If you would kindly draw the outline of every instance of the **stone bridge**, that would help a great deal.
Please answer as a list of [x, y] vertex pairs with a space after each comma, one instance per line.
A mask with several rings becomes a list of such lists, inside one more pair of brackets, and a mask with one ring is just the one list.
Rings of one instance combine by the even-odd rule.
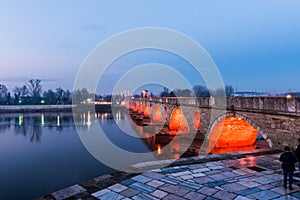
[[[245, 140], [249, 141], [249, 145], [255, 141], [259, 132], [263, 137], [267, 141], [270, 147], [277, 148], [281, 148], [286, 145], [293, 147], [297, 144], [297, 140], [300, 136], [300, 98], [296, 97], [245, 97], [217, 98], [212, 97], [206, 98], [182, 97], [157, 98], [137, 99], [128, 101], [132, 107], [141, 104], [145, 110], [147, 106], [147, 113], [143, 110], [144, 114], [148, 115], [152, 120], [155, 115], [155, 107], [159, 107], [159, 109], [163, 114], [165, 122], [170, 125], [172, 116], [177, 108], [181, 111], [188, 125], [189, 131], [197, 131], [205, 136], [201, 151], [207, 154], [217, 143], [221, 141], [222, 131], [218, 131], [215, 134], [217, 125], [227, 126], [224, 120], [231, 119], [241, 120], [252, 126], [257, 133], [252, 136], [248, 136], [248, 132], [242, 131], [231, 131], [230, 135], [223, 135], [222, 143], [228, 146], [237, 138], [242, 138], [253, 137]], [[228, 129], [237, 128], [238, 124], [233, 123]]]

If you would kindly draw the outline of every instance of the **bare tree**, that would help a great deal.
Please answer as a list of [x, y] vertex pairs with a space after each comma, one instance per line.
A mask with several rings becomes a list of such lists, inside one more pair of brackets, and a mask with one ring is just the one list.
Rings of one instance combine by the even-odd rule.
[[0, 84], [0, 104], [5, 104], [7, 99], [8, 91], [5, 85]]
[[194, 92], [197, 98], [198, 97], [210, 97], [210, 92], [208, 88], [204, 86], [198, 85], [197, 85], [193, 87]]
[[15, 96], [15, 98], [23, 98], [28, 96], [28, 90], [25, 84], [24, 86], [20, 87], [15, 87], [13, 91]]
[[29, 94], [33, 99], [34, 103], [38, 103], [39, 100], [41, 96], [42, 89], [41, 80], [39, 79], [31, 79], [30, 81], [29, 79], [27, 86], [28, 86]]

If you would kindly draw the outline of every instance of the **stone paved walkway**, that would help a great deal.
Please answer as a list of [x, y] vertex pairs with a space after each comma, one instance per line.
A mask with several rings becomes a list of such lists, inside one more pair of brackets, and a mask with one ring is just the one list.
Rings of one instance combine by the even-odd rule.
[[[283, 183], [279, 160], [279, 153], [259, 156], [253, 156], [249, 155], [244, 158], [226, 160], [170, 167], [148, 171], [128, 178], [109, 186], [96, 191], [91, 192], [79, 185], [72, 186], [74, 191], [82, 190], [80, 195], [69, 197], [69, 199], [100, 199], [109, 200], [114, 199], [119, 200], [125, 200], [129, 199], [138, 200], [153, 200], [157, 199], [172, 200], [190, 199], [195, 200], [201, 199], [210, 200], [218, 199], [225, 200], [229, 200], [234, 199], [238, 200], [257, 199], [261, 200], [276, 199], [300, 199], [300, 187], [296, 184], [300, 184], [299, 174], [295, 174], [295, 183], [292, 190], [283, 188]], [[60, 194], [59, 191], [51, 194], [56, 199], [63, 199], [66, 194], [66, 190]]]

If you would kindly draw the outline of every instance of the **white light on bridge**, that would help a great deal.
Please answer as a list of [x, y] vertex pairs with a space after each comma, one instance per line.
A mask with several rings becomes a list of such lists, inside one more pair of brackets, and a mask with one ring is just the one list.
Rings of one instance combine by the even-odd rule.
[[286, 97], [287, 99], [291, 99], [292, 97], [292, 95], [291, 94], [287, 94]]

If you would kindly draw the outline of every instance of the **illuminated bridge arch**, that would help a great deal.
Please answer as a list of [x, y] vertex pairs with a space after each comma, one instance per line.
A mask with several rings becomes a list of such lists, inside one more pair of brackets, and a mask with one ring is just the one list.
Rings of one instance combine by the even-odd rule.
[[[270, 148], [273, 145], [270, 139], [269, 137], [268, 139], [267, 133], [263, 130], [247, 116], [236, 112], [228, 112], [216, 118], [212, 124], [210, 125], [201, 149], [201, 153], [205, 154], [210, 153], [214, 153], [214, 151], [218, 151], [216, 147], [222, 143], [224, 144], [224, 142], [229, 145], [228, 148], [232, 147], [232, 148], [236, 146], [230, 146], [230, 143], [232, 143], [236, 142], [235, 145], [239, 142], [238, 141], [234, 141], [233, 138], [228, 137], [225, 137], [225, 133], [222, 137], [223, 131], [227, 129], [227, 125], [220, 125], [220, 123], [224, 123], [226, 124], [226, 119], [229, 120], [236, 121], [237, 123], [237, 120], [242, 120], [241, 122], [245, 127], [249, 127], [249, 131], [251, 131], [250, 127], [257, 131], [257, 135], [256, 133], [252, 133], [253, 136], [249, 136], [249, 141], [254, 140], [256, 141], [257, 136], [259, 133], [262, 134], [263, 138], [267, 140], [269, 144]], [[251, 145], [251, 141], [250, 143], [244, 143], [245, 150], [247, 150], [249, 144], [250, 145]], [[240, 145], [244, 145], [241, 141]], [[220, 131], [216, 129], [221, 128]], [[224, 149], [224, 152], [226, 152], [226, 149]], [[234, 135], [232, 136], [236, 136], [238, 135]], [[249, 147], [251, 150], [250, 146]]]

